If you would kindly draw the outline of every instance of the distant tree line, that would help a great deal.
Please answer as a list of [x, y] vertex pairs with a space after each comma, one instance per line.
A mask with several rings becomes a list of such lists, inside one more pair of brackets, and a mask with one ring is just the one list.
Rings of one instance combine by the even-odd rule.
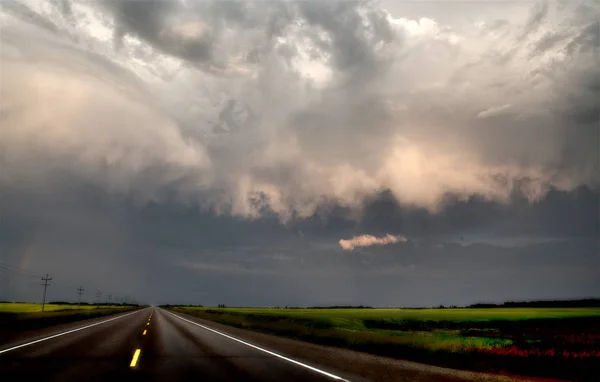
[[284, 308], [291, 309], [374, 309], [373, 307], [369, 306], [358, 305], [358, 306], [345, 305], [342, 305], [338, 306], [317, 306], [301, 307], [287, 306]]
[[[466, 306], [449, 305], [449, 306], [440, 305], [433, 307], [386, 307], [389, 309], [395, 309], [399, 308], [406, 309], [443, 309], [466, 308], [499, 308], [522, 307], [552, 308], [553, 307], [561, 308], [572, 307], [600, 307], [600, 298], [587, 298], [589, 299], [567, 300], [549, 300], [527, 301], [508, 301], [500, 304], [488, 303], [478, 303]], [[360, 305], [355, 306], [349, 305], [335, 305], [331, 306], [310, 306], [306, 307], [298, 306], [271, 306], [267, 308], [282, 309], [374, 309], [376, 307]], [[204, 307], [203, 305], [193, 304], [167, 304], [159, 306], [164, 308], [177, 307]], [[227, 308], [226, 304], [218, 304], [217, 308]], [[54, 304], [70, 304], [65, 302], [51, 302]], [[229, 307], [232, 308], [245, 308], [242, 306], [238, 307]], [[83, 301], [81, 304], [84, 305]]]
[[505, 302], [501, 304], [485, 303], [479, 303], [467, 306], [469, 308], [490, 308], [513, 307], [533, 307], [544, 308], [561, 307], [559, 308], [568, 307], [600, 307], [600, 299], [591, 299], [567, 300], [551, 300], [529, 301], [521, 301], [517, 302], [511, 301]]
[[203, 307], [203, 305], [193, 304], [163, 304], [158, 306], [162, 308], [181, 307]]

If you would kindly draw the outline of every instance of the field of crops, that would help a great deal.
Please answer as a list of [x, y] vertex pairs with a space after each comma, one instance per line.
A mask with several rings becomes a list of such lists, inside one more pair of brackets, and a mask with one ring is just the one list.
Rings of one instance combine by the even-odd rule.
[[428, 309], [341, 309], [257, 308], [222, 308], [218, 309], [198, 307], [186, 307], [186, 309], [205, 310], [240, 313], [251, 315], [272, 315], [321, 320], [319, 319], [331, 320], [344, 326], [357, 324], [366, 319], [385, 320], [456, 321], [481, 321], [504, 320], [514, 320], [600, 316], [600, 308], [478, 308]]
[[109, 305], [82, 305], [78, 308], [77, 304], [46, 304], [44, 312], [41, 311], [41, 304], [21, 303], [6, 303], [4, 302], [0, 304], [0, 343], [8, 342], [15, 338], [18, 338], [19, 334], [24, 331], [35, 330], [42, 328], [94, 318], [107, 316], [129, 310], [138, 308], [133, 306]]
[[[0, 313], [30, 313], [41, 312], [42, 307], [41, 304], [25, 303], [0, 303]], [[115, 305], [82, 305], [78, 307], [78, 305], [62, 304], [46, 304], [43, 311], [49, 312], [53, 312], [75, 310], [111, 309], [116, 309], [120, 307]]]
[[292, 309], [220, 308], [177, 307], [172, 309], [206, 319], [238, 327], [255, 330], [322, 344], [349, 348], [392, 357], [409, 359], [452, 367], [550, 377], [574, 378], [574, 373], [581, 375], [598, 372], [596, 364], [600, 365], [600, 308], [519, 308], [435, 309]]

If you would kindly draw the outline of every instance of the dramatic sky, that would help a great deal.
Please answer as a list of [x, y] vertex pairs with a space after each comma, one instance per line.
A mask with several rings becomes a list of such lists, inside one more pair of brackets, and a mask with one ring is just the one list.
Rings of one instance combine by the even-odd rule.
[[589, 297], [600, 296], [600, 2], [594, 1], [523, 2], [489, 1], [335, 1], [55, 0], [2, 0], [0, 18], [0, 300], [40, 300], [40, 277], [48, 272], [54, 279], [48, 291], [50, 300], [76, 300], [76, 286], [85, 287], [84, 299], [94, 301], [97, 291], [149, 303], [185, 303], [241, 305], [301, 305], [348, 304], [422, 306], [510, 300]]

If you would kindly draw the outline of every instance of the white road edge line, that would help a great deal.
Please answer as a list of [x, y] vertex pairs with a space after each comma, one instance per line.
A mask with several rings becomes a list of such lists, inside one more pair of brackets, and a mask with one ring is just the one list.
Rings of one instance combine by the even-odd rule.
[[6, 349], [0, 350], [0, 354], [4, 353], [24, 347], [37, 343], [51, 339], [68, 334], [106, 323], [115, 320], [126, 317], [133, 314], [141, 312], [140, 311], [137, 311], [116, 317], [103, 321], [75, 329], [67, 331], [39, 339], [34, 341], [19, 345]]
[[311, 370], [318, 373], [322, 374], [333, 379], [349, 382], [348, 380], [327, 372], [292, 359], [278, 354], [247, 342], [241, 340], [208, 327], [189, 320], [179, 316], [169, 311], [165, 311], [170, 314], [182, 320], [205, 329], [233, 340], [253, 348], [297, 365]]

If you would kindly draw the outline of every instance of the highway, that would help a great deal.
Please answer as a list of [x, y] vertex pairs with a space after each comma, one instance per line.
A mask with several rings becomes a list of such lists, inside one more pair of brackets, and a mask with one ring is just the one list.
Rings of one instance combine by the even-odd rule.
[[[456, 371], [394, 360], [308, 344], [271, 336], [265, 337], [270, 347], [261, 344], [260, 335], [234, 328], [228, 328], [157, 308], [147, 308], [132, 312], [72, 324], [57, 331], [49, 328], [43, 333], [15, 340], [8, 344], [0, 344], [0, 375], [3, 381], [36, 378], [53, 381], [105, 381], [116, 378], [120, 381], [326, 381], [346, 380], [355, 382], [372, 380], [425, 381], [507, 381], [512, 379], [483, 374]], [[285, 348], [285, 353], [273, 347]]]
[[190, 321], [160, 309], [145, 309], [121, 316], [117, 319], [111, 318], [99, 320], [100, 324], [35, 343], [0, 353], [0, 374], [6, 380], [38, 377], [58, 381], [106, 380], [111, 377], [125, 381], [137, 380], [152, 381], [183, 381], [187, 380], [218, 381], [330, 381], [341, 379], [333, 375], [329, 376], [317, 371], [272, 354], [194, 324]]

